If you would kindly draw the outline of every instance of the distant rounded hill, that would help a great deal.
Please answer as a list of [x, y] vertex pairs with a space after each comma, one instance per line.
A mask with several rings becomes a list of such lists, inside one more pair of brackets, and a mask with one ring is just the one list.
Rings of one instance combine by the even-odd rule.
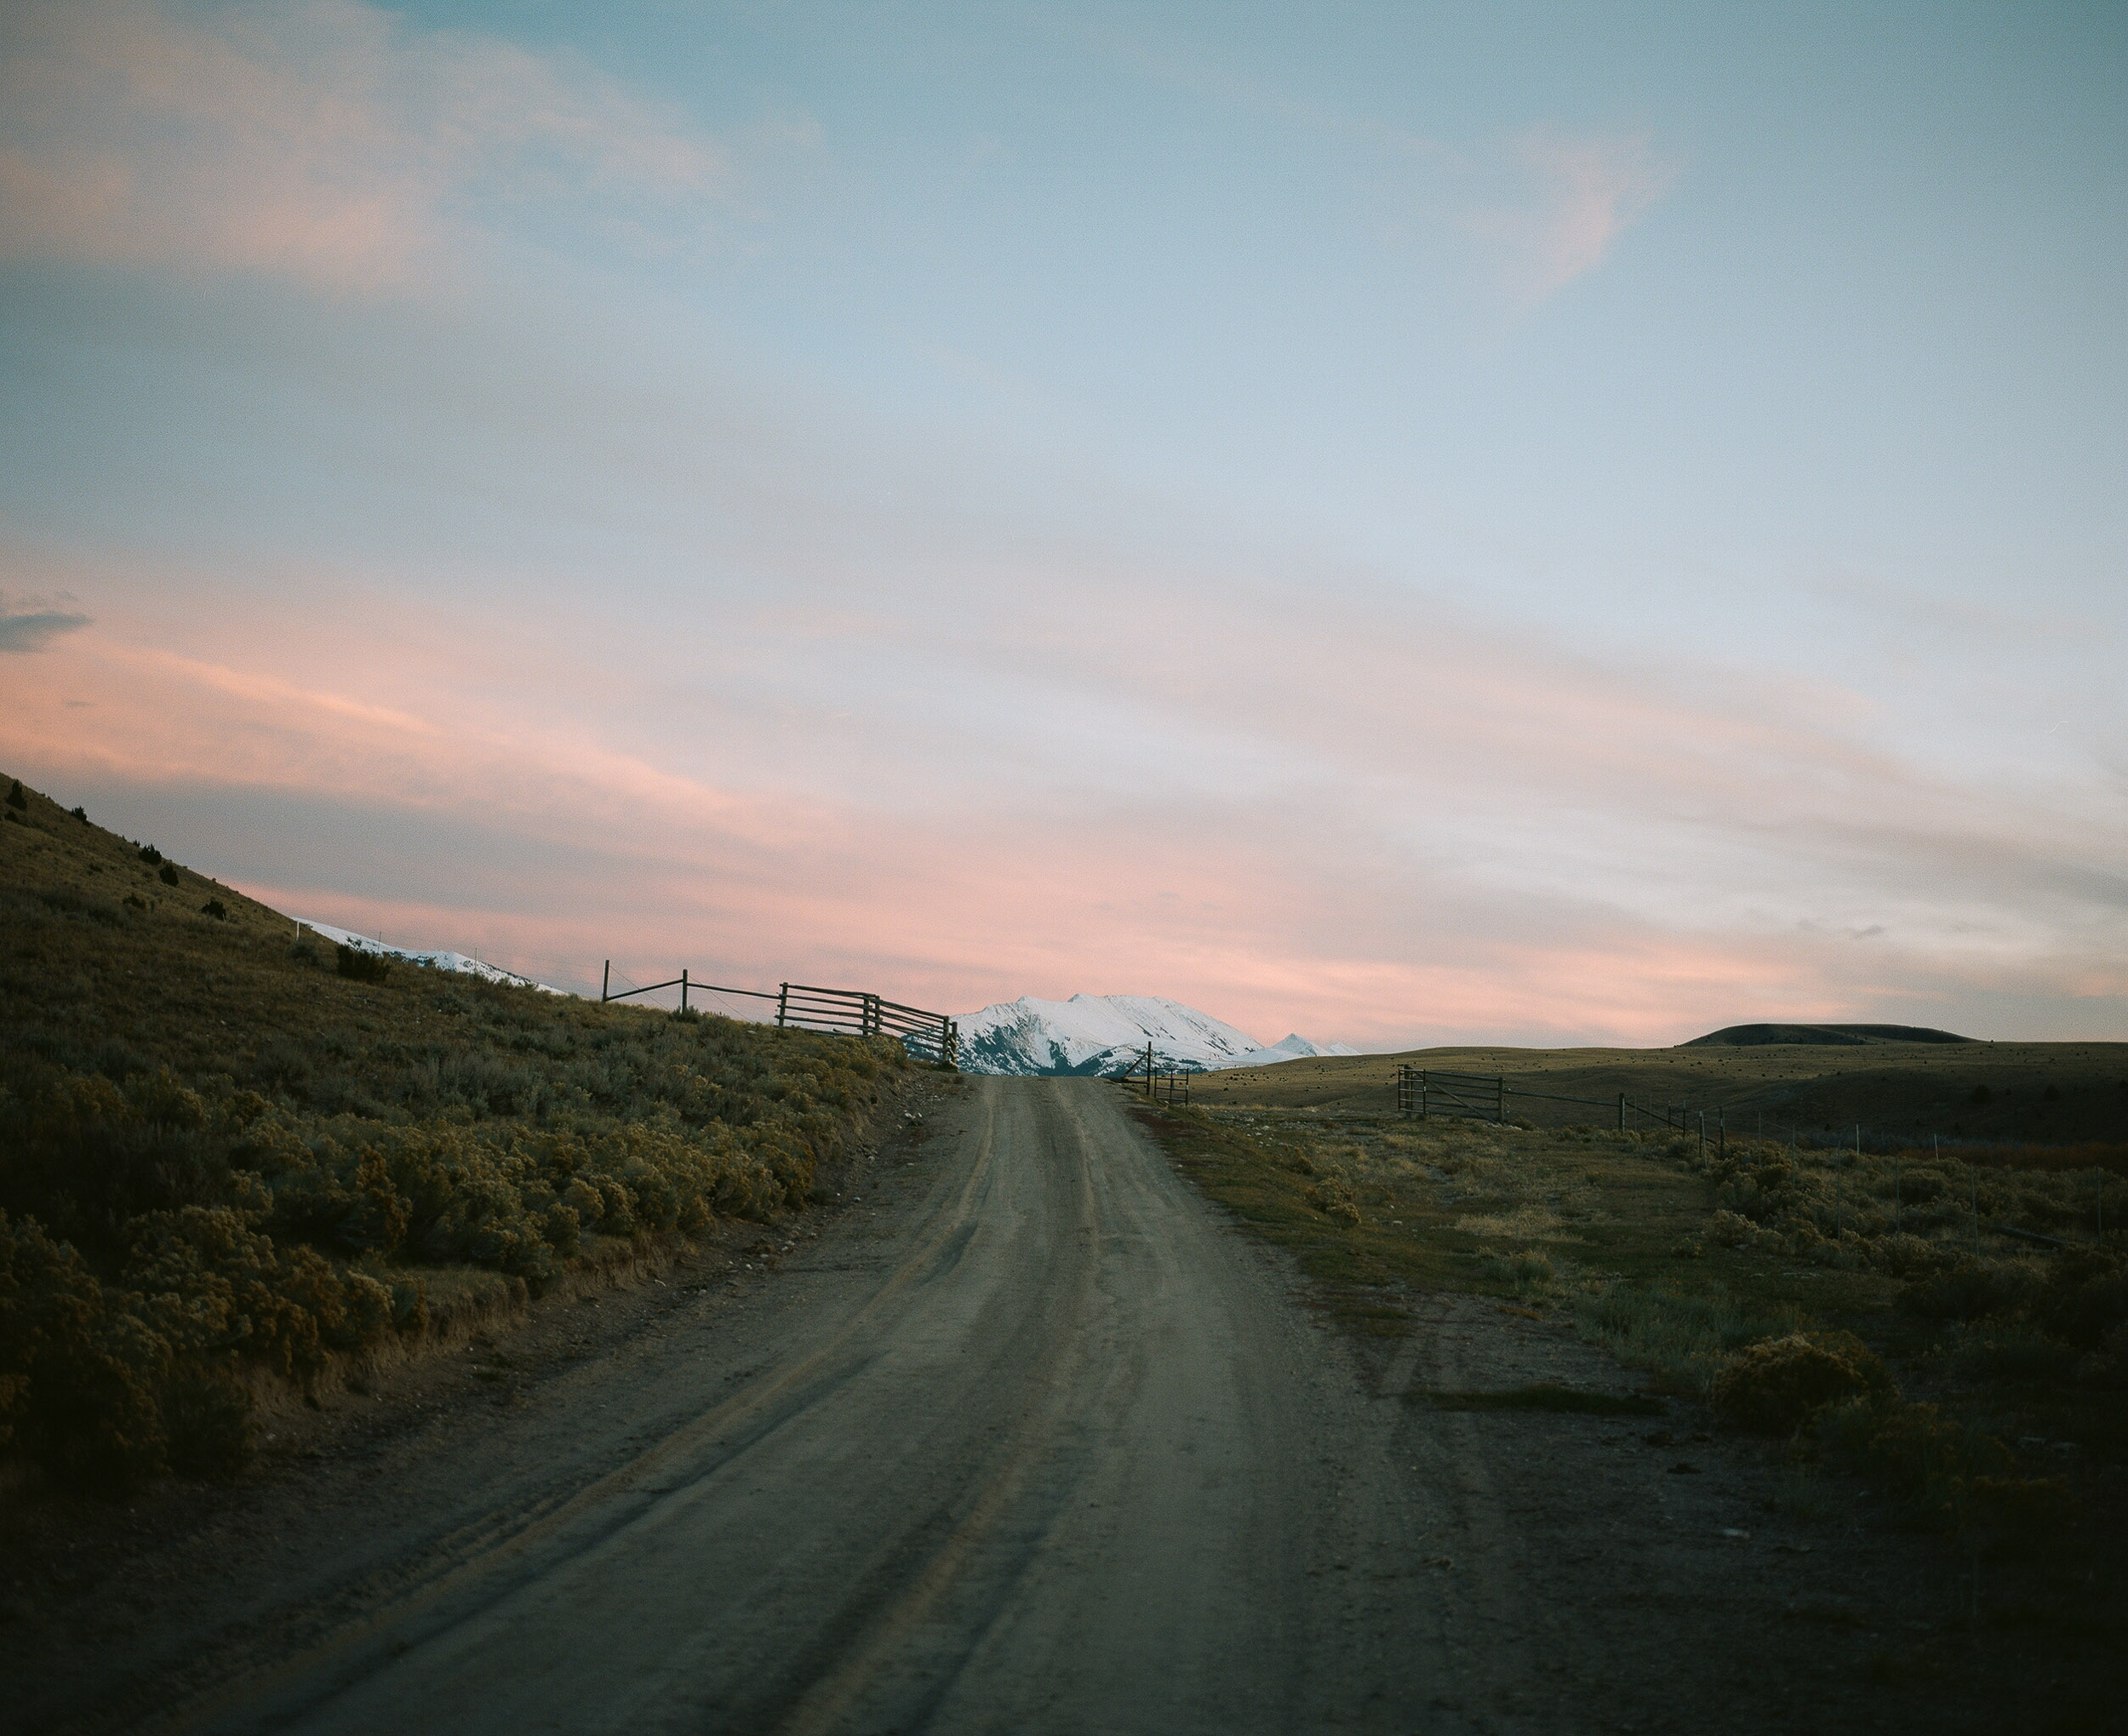
[[1691, 1040], [1678, 1047], [1795, 1045], [1856, 1047], [1899, 1043], [1965, 1043], [1977, 1040], [1933, 1028], [1872, 1024], [1810, 1025], [1776, 1023], [1754, 1023], [1728, 1027]]

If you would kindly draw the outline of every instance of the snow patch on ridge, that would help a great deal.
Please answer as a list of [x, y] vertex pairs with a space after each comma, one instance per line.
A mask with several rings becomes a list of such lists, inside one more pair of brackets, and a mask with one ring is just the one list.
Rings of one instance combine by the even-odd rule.
[[470, 975], [503, 985], [535, 987], [552, 995], [568, 993], [455, 951], [416, 951], [390, 946], [378, 939], [326, 924], [303, 920], [300, 926], [329, 942], [379, 957]]

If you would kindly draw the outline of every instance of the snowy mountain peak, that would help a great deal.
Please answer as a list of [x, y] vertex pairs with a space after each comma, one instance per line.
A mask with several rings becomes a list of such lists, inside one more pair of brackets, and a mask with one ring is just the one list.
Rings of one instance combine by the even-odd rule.
[[959, 1019], [959, 1064], [965, 1071], [1005, 1075], [1096, 1076], [1119, 1072], [1142, 1055], [1149, 1042], [1157, 1063], [1164, 1067], [1216, 1069], [1276, 1062], [1306, 1055], [1356, 1053], [1344, 1045], [1321, 1048], [1295, 1034], [1276, 1045], [1262, 1046], [1235, 1027], [1187, 1005], [1161, 996], [1076, 995], [1061, 1002], [1025, 996], [1013, 1002], [994, 1004]]

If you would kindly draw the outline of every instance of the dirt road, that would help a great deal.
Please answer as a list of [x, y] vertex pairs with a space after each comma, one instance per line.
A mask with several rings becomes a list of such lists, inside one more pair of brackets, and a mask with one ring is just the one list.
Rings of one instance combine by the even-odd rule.
[[604, 1298], [547, 1305], [513, 1334], [409, 1367], [395, 1392], [338, 1400], [309, 1440], [283, 1435], [262, 1482], [212, 1497], [146, 1541], [117, 1515], [97, 1569], [69, 1533], [46, 1550], [51, 1608], [0, 1610], [0, 1729], [44, 1732], [1535, 1732], [2029, 1727], [2030, 1694], [2076, 1680], [2028, 1625], [1978, 1634], [1954, 1619], [1959, 1593], [1931, 1539], [1893, 1537], [1839, 1505], [1810, 1520], [1778, 1517], [1767, 1453], [1712, 1435], [1690, 1405], [1658, 1419], [1439, 1410], [1405, 1394], [1628, 1383], [1565, 1323], [1463, 1295], [1410, 1299], [1413, 1331], [1375, 1340], [1333, 1331], [1284, 1265], [1206, 1205], [1131, 1122], [1112, 1088], [1086, 1081], [982, 1080], [937, 1088], [920, 1131], [845, 1180], [844, 1211], [812, 1241], [794, 1228]]
[[211, 1730], [682, 1731], [1407, 1729], [1450, 1679], [1433, 1627], [1420, 1511], [1408, 1481], [1388, 1474], [1384, 1406], [1367, 1399], [1256, 1251], [1222, 1226], [1129, 1122], [1108, 1088], [1080, 1082], [987, 1080], [944, 1111], [925, 1149], [929, 1185], [881, 1212], [871, 1236], [780, 1276], [774, 1306], [664, 1362], [657, 1412], [678, 1424], [554, 1510], [497, 1534], [289, 1665], [231, 1691], [185, 1722]]

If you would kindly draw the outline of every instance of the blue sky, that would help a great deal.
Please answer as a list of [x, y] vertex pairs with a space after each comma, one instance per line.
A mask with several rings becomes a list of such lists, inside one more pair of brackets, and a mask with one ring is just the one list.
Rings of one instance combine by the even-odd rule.
[[2128, 742], [2121, 692], [2128, 28], [2117, 8], [227, 7], [13, 8], [0, 33], [0, 728], [20, 774], [304, 916], [485, 952], [580, 985], [604, 958], [739, 981], [848, 980], [956, 1011], [1024, 993], [1170, 993], [1256, 1031], [1359, 1042], [1668, 1042], [1750, 1016], [1902, 1019], [1999, 1036], [2128, 1036]]

